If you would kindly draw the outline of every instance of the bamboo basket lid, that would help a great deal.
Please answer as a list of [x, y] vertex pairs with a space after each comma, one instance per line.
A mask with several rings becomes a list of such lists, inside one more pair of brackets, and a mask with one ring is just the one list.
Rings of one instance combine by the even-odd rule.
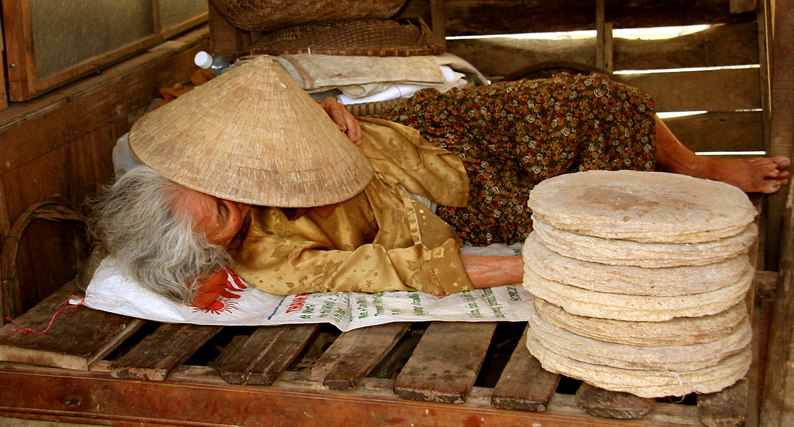
[[129, 137], [131, 149], [140, 160], [177, 183], [194, 190], [228, 200], [258, 205], [281, 207], [312, 207], [337, 203], [351, 198], [362, 191], [374, 177], [371, 164], [361, 149], [353, 144], [319, 105], [307, 94], [269, 57], [261, 56], [216, 78], [143, 117], [134, 124]]

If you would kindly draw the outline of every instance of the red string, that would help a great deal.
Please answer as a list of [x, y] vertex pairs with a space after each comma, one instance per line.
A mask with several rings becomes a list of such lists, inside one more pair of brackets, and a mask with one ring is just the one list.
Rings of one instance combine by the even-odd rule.
[[72, 307], [72, 312], [74, 312], [78, 307], [82, 305], [84, 301], [84, 297], [77, 295], [71, 295], [65, 302], [61, 307], [52, 317], [46, 329], [40, 332], [24, 326], [18, 323], [14, 320], [10, 318], [5, 319], [16, 325], [22, 329], [12, 329], [7, 332], [31, 333], [39, 335], [46, 333], [51, 327], [56, 317], [67, 308], [71, 299], [76, 297], [80, 298], [80, 302]]

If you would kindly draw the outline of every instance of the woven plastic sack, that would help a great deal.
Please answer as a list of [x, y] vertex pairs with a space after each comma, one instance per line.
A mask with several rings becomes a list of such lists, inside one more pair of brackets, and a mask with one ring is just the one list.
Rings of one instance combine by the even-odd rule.
[[244, 30], [255, 31], [272, 31], [277, 29], [319, 21], [373, 18], [385, 19], [394, 16], [407, 0], [309, 0], [299, 1], [277, 0], [209, 0], [209, 2], [224, 19], [232, 25]]

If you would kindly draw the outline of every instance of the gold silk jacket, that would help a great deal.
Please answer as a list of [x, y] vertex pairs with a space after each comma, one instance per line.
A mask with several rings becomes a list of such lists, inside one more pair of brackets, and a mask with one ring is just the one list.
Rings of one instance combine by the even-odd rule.
[[235, 260], [233, 270], [254, 287], [270, 293], [283, 295], [315, 292], [413, 290], [439, 295], [473, 289], [460, 258], [460, 241], [453, 229], [409, 193], [415, 193], [445, 206], [464, 206], [468, 200], [469, 182], [461, 159], [455, 154], [434, 146], [419, 136], [419, 131], [391, 122], [373, 119], [360, 119], [363, 133], [362, 148], [371, 161], [375, 172], [375, 178], [362, 193], [340, 204], [325, 218], [315, 211], [290, 221], [281, 208], [255, 207], [247, 219], [248, 223], [229, 248]]

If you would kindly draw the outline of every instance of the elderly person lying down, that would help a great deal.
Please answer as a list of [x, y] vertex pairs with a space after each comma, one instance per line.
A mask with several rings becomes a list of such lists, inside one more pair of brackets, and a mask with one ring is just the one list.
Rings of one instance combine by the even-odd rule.
[[539, 181], [562, 173], [593, 169], [661, 170], [728, 182], [748, 192], [772, 193], [787, 183], [789, 159], [780, 157], [736, 161], [697, 156], [683, 146], [655, 116], [651, 99], [641, 92], [598, 75], [509, 82], [445, 93], [429, 90], [421, 91], [385, 118], [356, 120], [334, 101], [314, 102], [269, 59], [264, 57], [221, 76], [138, 120], [129, 136], [130, 148], [144, 164], [125, 173], [98, 201], [94, 230], [125, 272], [142, 285], [169, 298], [202, 307], [210, 305], [224, 288], [227, 266], [253, 286], [276, 295], [308, 292], [410, 290], [441, 294], [521, 282], [523, 271], [521, 256], [495, 257], [460, 254], [460, 243], [480, 245], [522, 242], [533, 228], [526, 204], [529, 192]]

